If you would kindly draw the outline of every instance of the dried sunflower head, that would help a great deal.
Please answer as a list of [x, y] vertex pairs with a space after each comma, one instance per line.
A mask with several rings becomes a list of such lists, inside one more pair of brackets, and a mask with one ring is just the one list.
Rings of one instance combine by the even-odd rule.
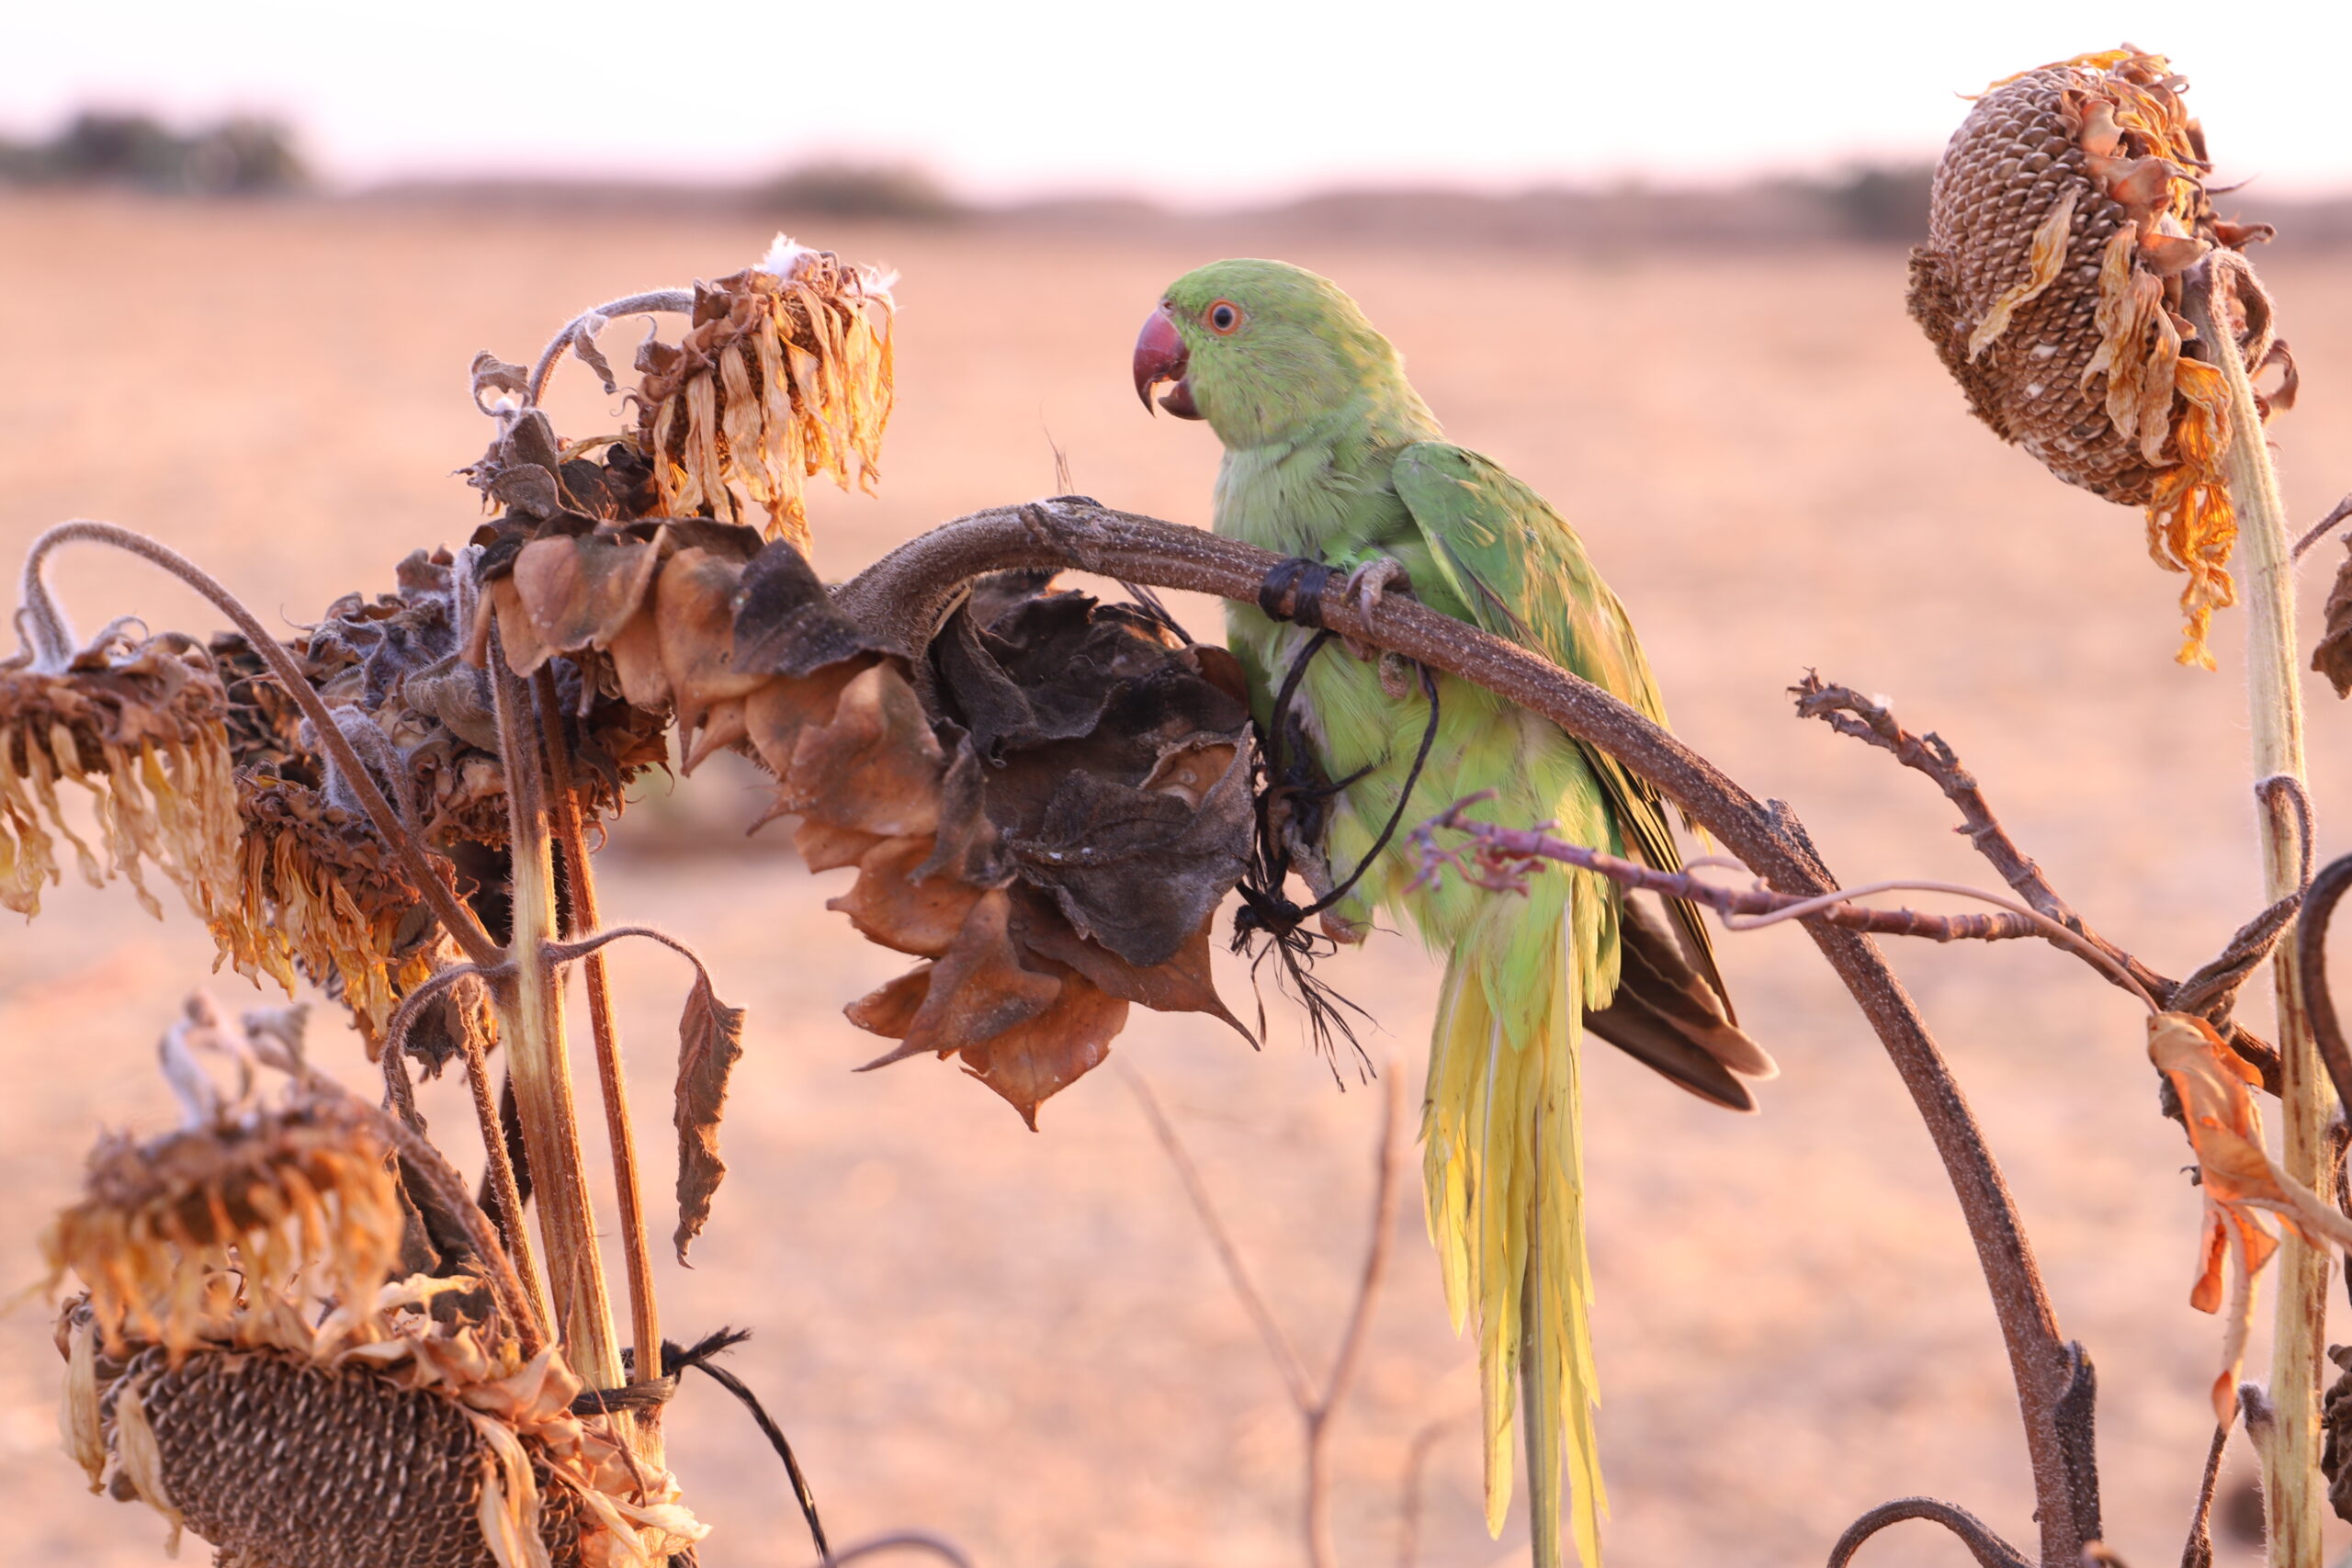
[[[0, 663], [0, 907], [30, 916], [38, 912], [41, 885], [58, 880], [57, 837], [70, 844], [85, 878], [96, 886], [117, 874], [129, 881], [143, 907], [159, 916], [162, 908], [141, 876], [142, 862], [153, 863], [179, 886], [193, 909], [205, 918], [234, 902], [237, 819], [226, 728], [225, 691], [208, 654], [187, 638], [169, 634], [137, 641], [118, 623], [60, 670], [43, 670], [28, 652]], [[67, 782], [89, 790], [105, 858], [76, 831], [61, 807], [58, 786]]]
[[[2203, 180], [2210, 169], [2200, 127], [2184, 112], [2184, 85], [2163, 57], [2124, 48], [2039, 68], [1998, 83], [1981, 96], [1946, 149], [1934, 181], [1928, 243], [1913, 254], [1909, 306], [1980, 417], [2005, 439], [2023, 446], [2060, 478], [2114, 502], [2145, 508], [2150, 552], [2162, 566], [2188, 574], [2182, 662], [2213, 667], [2203, 640], [2212, 611], [2234, 601], [2227, 563], [2237, 528], [2220, 464], [2233, 433], [2222, 373], [2183, 314], [2184, 277], [2218, 247], [2235, 250], [2270, 231], [2219, 220]], [[2250, 297], [2239, 344], [2250, 366], [2284, 354], [2270, 334], [2267, 304]]]
[[[107, 1134], [91, 1155], [83, 1198], [58, 1215], [42, 1240], [53, 1279], [70, 1269], [82, 1278], [96, 1325], [110, 1351], [121, 1351], [127, 1328], [179, 1356], [229, 1315], [303, 1323], [301, 1308], [309, 1296], [333, 1299], [363, 1313], [393, 1270], [402, 1233], [402, 1214], [390, 1173], [390, 1157], [364, 1107], [339, 1090], [314, 1083], [300, 1069], [300, 1010], [250, 1014], [232, 1023], [207, 993], [198, 992], [158, 1047], [164, 1073], [184, 1108], [182, 1127], [148, 1141]], [[266, 1100], [254, 1093], [255, 1068], [286, 1068], [299, 1075], [279, 1098]], [[224, 1094], [209, 1075], [206, 1057], [227, 1061], [237, 1072], [237, 1089]]]
[[650, 462], [661, 510], [673, 516], [708, 513], [722, 521], [750, 524], [806, 551], [809, 541], [802, 480], [824, 472], [846, 489], [853, 478], [870, 492], [893, 400], [891, 275], [802, 246], [780, 234], [765, 257], [752, 267], [696, 288], [692, 327], [677, 346], [649, 340], [639, 352], [638, 447]]
[[530, 1359], [469, 1324], [435, 1321], [429, 1303], [459, 1282], [415, 1277], [384, 1288], [364, 1320], [338, 1314], [314, 1327], [287, 1316], [218, 1325], [181, 1353], [138, 1338], [109, 1346], [87, 1302], [69, 1303], [57, 1329], [68, 1372], [62, 1425], [95, 1490], [148, 1506], [216, 1546], [216, 1563], [260, 1568], [657, 1568], [708, 1533], [682, 1503], [674, 1477], [637, 1461], [598, 1419], [571, 1413], [582, 1386], [553, 1347]]

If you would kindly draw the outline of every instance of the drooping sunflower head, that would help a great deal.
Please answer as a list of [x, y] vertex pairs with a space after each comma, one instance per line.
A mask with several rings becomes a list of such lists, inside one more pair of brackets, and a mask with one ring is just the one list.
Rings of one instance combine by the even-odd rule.
[[[0, 907], [29, 916], [38, 913], [41, 886], [59, 878], [57, 842], [62, 838], [93, 886], [121, 875], [152, 914], [162, 911], [141, 872], [152, 863], [180, 887], [192, 908], [206, 918], [235, 902], [237, 816], [222, 685], [209, 656], [190, 640], [170, 633], [139, 641], [118, 624], [60, 669], [46, 669], [28, 653], [0, 663]], [[85, 840], [61, 801], [61, 784], [88, 790], [98, 844]]]
[[662, 512], [672, 516], [694, 515], [706, 507], [722, 521], [752, 525], [806, 551], [809, 542], [802, 481], [820, 473], [871, 491], [894, 395], [891, 275], [801, 246], [781, 235], [759, 265], [696, 287], [692, 327], [677, 346], [649, 341], [639, 352], [638, 447], [650, 462]]
[[[2217, 247], [2236, 250], [2270, 231], [2219, 220], [2204, 180], [2210, 170], [2201, 127], [2185, 113], [2182, 80], [2163, 57], [2126, 48], [2041, 67], [1997, 83], [1979, 97], [1938, 164], [1927, 243], [1913, 254], [1909, 307], [1981, 418], [2005, 439], [2023, 446], [2060, 478], [2114, 502], [2145, 508], [2150, 551], [2160, 564], [2188, 575], [2182, 662], [2213, 667], [2203, 642], [2212, 612], [2234, 600], [2227, 564], [2237, 528], [2220, 465], [2233, 433], [2222, 372], [2184, 314], [2184, 281]], [[2239, 322], [2241, 350], [2250, 366], [2284, 352], [2270, 334], [2267, 305]]]
[[[265, 1322], [313, 1298], [331, 1299], [364, 1313], [395, 1269], [403, 1224], [388, 1154], [364, 1108], [347, 1095], [300, 1076], [275, 1100], [254, 1093], [256, 1066], [299, 1066], [299, 1013], [255, 1013], [232, 1023], [204, 992], [195, 995], [161, 1044], [164, 1071], [187, 1112], [180, 1129], [150, 1140], [106, 1134], [92, 1153], [82, 1198], [60, 1213], [42, 1239], [53, 1276], [73, 1269], [87, 1289], [96, 1321], [110, 1349], [123, 1345], [125, 1326], [178, 1354], [226, 1322], [247, 1318]], [[220, 1091], [202, 1064], [207, 1056], [230, 1062], [239, 1079], [235, 1092]]]

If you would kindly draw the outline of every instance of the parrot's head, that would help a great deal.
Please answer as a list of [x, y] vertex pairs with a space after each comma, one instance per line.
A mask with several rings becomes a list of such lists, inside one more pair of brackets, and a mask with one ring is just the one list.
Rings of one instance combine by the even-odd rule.
[[1133, 368], [1136, 391], [1148, 410], [1154, 386], [1173, 382], [1159, 405], [1182, 417], [1205, 420], [1228, 449], [1263, 445], [1316, 424], [1390, 383], [1404, 387], [1400, 357], [1345, 292], [1326, 278], [1284, 262], [1233, 258], [1202, 266], [1172, 283], [1137, 336]]

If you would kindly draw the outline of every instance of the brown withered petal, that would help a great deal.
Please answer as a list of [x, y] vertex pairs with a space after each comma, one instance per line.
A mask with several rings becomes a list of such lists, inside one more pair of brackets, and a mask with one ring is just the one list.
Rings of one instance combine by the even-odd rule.
[[[2203, 641], [2211, 614], [2234, 599], [2226, 566], [2236, 528], [2219, 464], [2233, 433], [2211, 346], [2198, 343], [2183, 316], [2183, 276], [2214, 249], [2267, 237], [2264, 228], [2220, 222], [2208, 195], [2201, 130], [2184, 112], [2180, 82], [2163, 57], [2120, 49], [2032, 70], [1996, 85], [1980, 97], [1943, 154], [1932, 191], [1928, 242], [1913, 253], [1910, 308], [1977, 413], [2001, 438], [2022, 446], [2060, 478], [2114, 502], [2145, 508], [2150, 552], [2160, 564], [2188, 575], [2182, 662], [2212, 665]], [[2248, 306], [2240, 342], [2250, 364], [2264, 361], [2273, 346], [2266, 302]]]
[[1249, 1030], [1227, 1009], [1214, 987], [1208, 921], [1201, 922], [1170, 958], [1149, 967], [1131, 963], [1098, 942], [1077, 934], [1046, 895], [1023, 885], [1012, 890], [1015, 940], [1028, 952], [1069, 968], [1110, 996], [1167, 1012], [1203, 1012], [1218, 1019], [1255, 1043]]
[[791, 763], [780, 784], [779, 803], [786, 809], [819, 818], [833, 825], [894, 836], [930, 834], [938, 830], [939, 784], [945, 768], [944, 759], [911, 687], [893, 665], [883, 661], [867, 667], [843, 684], [829, 724], [803, 727], [796, 738]]
[[[180, 888], [192, 910], [209, 919], [235, 902], [236, 823], [226, 691], [209, 654], [185, 637], [168, 634], [139, 642], [112, 630], [55, 673], [34, 669], [28, 654], [0, 662], [0, 908], [36, 915], [42, 886], [60, 879], [56, 843], [62, 838], [91, 885], [121, 875], [151, 914], [162, 912], [141, 873], [152, 863]], [[100, 839], [96, 849], [83, 839], [61, 807], [61, 784], [88, 790]]]
[[541, 640], [559, 652], [606, 648], [627, 622], [639, 612], [660, 555], [655, 541], [602, 530], [585, 535], [543, 536], [523, 547], [512, 570], [516, 591]]

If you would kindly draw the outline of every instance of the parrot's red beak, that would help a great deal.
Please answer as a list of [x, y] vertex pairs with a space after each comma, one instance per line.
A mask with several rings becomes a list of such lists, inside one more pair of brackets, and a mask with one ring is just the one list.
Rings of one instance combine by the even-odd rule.
[[1139, 398], [1148, 411], [1152, 407], [1151, 389], [1161, 382], [1174, 382], [1170, 391], [1159, 400], [1159, 406], [1181, 418], [1198, 419], [1202, 416], [1193, 403], [1187, 378], [1189, 354], [1165, 305], [1148, 316], [1136, 340], [1133, 364], [1134, 382]]

